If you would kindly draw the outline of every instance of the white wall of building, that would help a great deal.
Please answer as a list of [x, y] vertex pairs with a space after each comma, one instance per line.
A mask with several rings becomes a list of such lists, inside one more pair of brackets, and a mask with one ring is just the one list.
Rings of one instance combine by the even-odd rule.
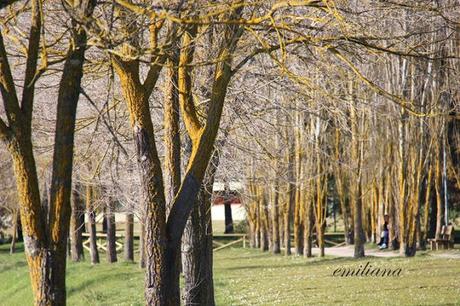
[[[232, 204], [232, 215], [233, 221], [240, 221], [245, 219], [246, 217], [246, 211], [243, 205], [241, 204]], [[218, 221], [221, 220], [225, 220], [225, 205], [221, 204], [222, 205], [213, 205], [211, 211], [212, 216], [212, 220]]]

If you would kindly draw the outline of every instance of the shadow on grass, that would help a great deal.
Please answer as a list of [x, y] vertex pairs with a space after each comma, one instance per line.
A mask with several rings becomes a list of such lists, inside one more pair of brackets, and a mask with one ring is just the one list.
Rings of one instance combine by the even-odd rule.
[[246, 265], [231, 267], [223, 267], [224, 270], [234, 271], [241, 270], [260, 269], [295, 268], [301, 266], [313, 266], [318, 267], [316, 266], [335, 264], [343, 262], [349, 262], [351, 258], [335, 257], [327, 257], [319, 259], [321, 258], [312, 260], [310, 259], [301, 260], [304, 258], [295, 258], [295, 261], [288, 262], [281, 264], [273, 264], [272, 266], [264, 265]]
[[95, 290], [97, 290], [98, 286], [97, 285], [103, 286], [106, 281], [110, 281], [118, 279], [116, 278], [122, 279], [126, 277], [126, 273], [118, 273], [114, 274], [110, 273], [104, 273], [102, 274], [98, 274], [98, 277], [94, 277], [90, 279], [84, 281], [80, 284], [75, 286], [68, 287], [68, 293], [69, 295], [76, 294], [83, 291], [90, 289]]
[[[13, 301], [16, 299], [13, 297], [17, 296], [21, 297], [22, 296], [24, 292], [26, 292], [30, 290], [30, 281], [31, 280], [27, 279], [27, 282], [23, 285], [16, 287], [15, 286], [11, 293], [7, 288], [7, 294], [6, 298], [12, 301]], [[2, 303], [6, 301], [4, 301], [2, 300]], [[1, 304], [4, 305], [6, 305], [5, 304]]]
[[0, 265], [0, 274], [3, 273], [5, 273], [11, 270], [15, 270], [19, 268], [21, 268], [27, 266], [27, 265], [26, 261], [18, 261], [11, 264], [5, 264]]
[[[9, 254], [10, 252], [10, 246], [9, 244], [5, 244], [0, 246], [0, 254]], [[18, 243], [15, 248], [15, 253], [13, 254], [20, 253], [24, 252], [24, 247], [22, 243]]]

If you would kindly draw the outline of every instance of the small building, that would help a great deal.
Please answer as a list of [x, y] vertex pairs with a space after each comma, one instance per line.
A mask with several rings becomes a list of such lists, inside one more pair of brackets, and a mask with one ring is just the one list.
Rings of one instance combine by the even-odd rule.
[[246, 218], [246, 211], [241, 200], [241, 192], [243, 188], [243, 184], [240, 182], [231, 182], [227, 184], [220, 182], [215, 182], [213, 186], [213, 192], [211, 213], [213, 221], [225, 221], [225, 233], [229, 233], [233, 232], [233, 222], [236, 221], [240, 222]]

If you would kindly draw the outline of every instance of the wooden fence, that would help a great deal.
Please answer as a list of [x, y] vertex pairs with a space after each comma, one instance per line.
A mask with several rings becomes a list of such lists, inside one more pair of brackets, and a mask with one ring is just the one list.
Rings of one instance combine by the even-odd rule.
[[[242, 243], [243, 248], [247, 247], [246, 246], [247, 238], [247, 234], [214, 234], [213, 237], [213, 251], [217, 251]], [[97, 247], [99, 251], [107, 252], [107, 233], [96, 233], [96, 241]], [[116, 247], [116, 252], [123, 250], [123, 243], [118, 240], [124, 239], [124, 234], [118, 233], [115, 235]], [[83, 233], [81, 237], [86, 238], [83, 242], [83, 246], [86, 250], [90, 251], [90, 235], [87, 233]], [[132, 237], [138, 238], [140, 234], [136, 234]], [[224, 240], [227, 242], [216, 241], [218, 240]], [[230, 243], [226, 241], [231, 240]]]

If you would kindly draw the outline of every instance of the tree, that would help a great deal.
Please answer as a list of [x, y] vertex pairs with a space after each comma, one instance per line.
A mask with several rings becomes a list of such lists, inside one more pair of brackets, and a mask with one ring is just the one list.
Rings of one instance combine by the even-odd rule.
[[[31, 128], [33, 112], [35, 83], [46, 67], [46, 62], [38, 63], [39, 55], [46, 57], [46, 50], [39, 48], [42, 28], [42, 1], [31, 1], [30, 26], [22, 95], [20, 101], [17, 92], [2, 33], [0, 36], [0, 85], [7, 122], [0, 120], [0, 138], [6, 145], [12, 157], [20, 205], [21, 222], [24, 230], [24, 240], [34, 296], [36, 305], [54, 304], [65, 305], [65, 272], [67, 239], [69, 228], [74, 126], [76, 109], [79, 95], [87, 37], [85, 30], [73, 22], [72, 27], [72, 34], [70, 48], [65, 58], [57, 102], [57, 113], [50, 201], [49, 206], [49, 218], [45, 216], [40, 200], [39, 186], [33, 150]], [[64, 3], [69, 10], [74, 10], [87, 17], [91, 15], [95, 3], [90, 0], [83, 3]]]
[[71, 201], [71, 213], [70, 228], [71, 250], [71, 259], [76, 262], [80, 261], [84, 259], [84, 254], [82, 234], [84, 231], [85, 222], [84, 221], [84, 203], [82, 198], [80, 194], [81, 190], [77, 184], [72, 192]]

